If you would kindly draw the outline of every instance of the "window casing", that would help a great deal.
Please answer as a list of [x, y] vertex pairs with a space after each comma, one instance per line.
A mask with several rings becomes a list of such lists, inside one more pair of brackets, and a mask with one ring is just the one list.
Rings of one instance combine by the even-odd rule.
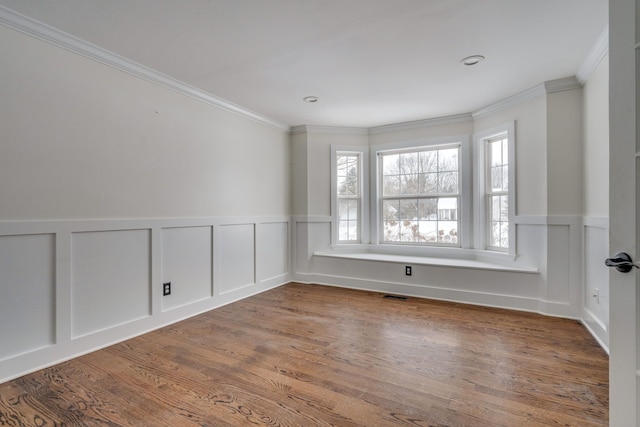
[[516, 240], [515, 219], [515, 126], [514, 121], [479, 133], [474, 136], [474, 141], [478, 171], [476, 179], [477, 186], [476, 209], [476, 245], [478, 249], [501, 252], [515, 255]]
[[400, 150], [382, 151], [378, 153], [379, 223], [379, 243], [450, 246], [459, 247], [460, 212], [460, 144], [439, 146], [426, 146]]
[[333, 244], [361, 244], [365, 242], [368, 213], [368, 200], [365, 182], [365, 174], [367, 163], [366, 149], [361, 147], [353, 148], [332, 146], [332, 190], [332, 240]]
[[389, 253], [401, 253], [419, 256], [437, 256], [453, 250], [472, 248], [472, 171], [470, 139], [468, 135], [455, 136], [387, 144], [372, 147], [371, 157], [371, 244], [378, 247], [371, 250]]

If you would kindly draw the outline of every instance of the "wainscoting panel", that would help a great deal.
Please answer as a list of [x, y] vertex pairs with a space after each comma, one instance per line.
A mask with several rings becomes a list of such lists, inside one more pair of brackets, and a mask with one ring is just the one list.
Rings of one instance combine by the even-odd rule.
[[[291, 220], [289, 216], [266, 216], [262, 217], [223, 217], [193, 218], [33, 221], [0, 221], [0, 383], [22, 375], [153, 330], [284, 284], [291, 281], [290, 262], [291, 257], [290, 240]], [[162, 296], [162, 284], [172, 282], [171, 296]]]
[[162, 311], [168, 310], [211, 297], [213, 293], [212, 275], [213, 271], [212, 234], [212, 227], [193, 227], [167, 228], [162, 230], [162, 283], [171, 282], [171, 294], [167, 296], [162, 296]]
[[608, 350], [609, 340], [609, 277], [610, 271], [604, 264], [604, 259], [612, 255], [609, 250], [608, 236], [609, 232], [607, 219], [586, 218], [584, 228], [584, 322], [600, 342], [604, 348]]
[[570, 304], [570, 267], [571, 265], [570, 226], [564, 225], [547, 225], [548, 243], [547, 253], [548, 253], [546, 295], [542, 295], [544, 299], [549, 302], [557, 302], [566, 304]]
[[151, 230], [120, 230], [110, 231], [76, 233], [72, 234], [72, 336], [77, 337], [136, 320], [150, 315], [151, 300], [150, 295], [151, 272], [150, 247]]
[[219, 252], [218, 257], [220, 263], [219, 288], [220, 295], [238, 290], [256, 284], [255, 241], [255, 224], [224, 224], [216, 228], [216, 236], [218, 243]]
[[15, 355], [54, 344], [55, 334], [55, 234], [42, 234], [40, 235], [24, 235], [0, 236], [0, 285], [1, 289], [0, 300], [0, 360]]
[[257, 238], [256, 245], [258, 265], [258, 282], [266, 281], [289, 274], [289, 243], [290, 239], [289, 234], [289, 222], [260, 223], [257, 230]]

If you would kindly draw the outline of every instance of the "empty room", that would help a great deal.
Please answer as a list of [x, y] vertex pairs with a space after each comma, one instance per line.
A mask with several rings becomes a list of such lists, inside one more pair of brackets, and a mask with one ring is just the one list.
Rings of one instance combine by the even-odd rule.
[[639, 45], [634, 0], [115, 0], [0, 0], [0, 425], [285, 426], [638, 426], [640, 334], [636, 277], [636, 50]]

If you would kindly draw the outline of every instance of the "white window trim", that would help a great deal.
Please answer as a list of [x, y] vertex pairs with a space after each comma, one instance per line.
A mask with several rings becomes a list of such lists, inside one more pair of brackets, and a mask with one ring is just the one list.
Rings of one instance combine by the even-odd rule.
[[[369, 167], [369, 148], [361, 146], [351, 146], [331, 145], [331, 242], [332, 246], [345, 247], [364, 247], [369, 241], [369, 211], [370, 207], [369, 196], [369, 179], [368, 175]], [[360, 242], [349, 242], [339, 241], [338, 218], [337, 173], [337, 159], [336, 157], [338, 152], [342, 152], [355, 153], [359, 154], [362, 162], [360, 170], [360, 189], [361, 199], [359, 217]]]
[[[449, 256], [457, 251], [466, 252], [460, 250], [473, 248], [472, 217], [473, 213], [472, 192], [472, 161], [470, 135], [459, 135], [438, 138], [415, 140], [372, 146], [370, 150], [370, 184], [370, 198], [375, 202], [370, 204], [370, 222], [371, 250], [378, 252], [400, 252], [408, 255], [425, 256]], [[460, 144], [460, 210], [461, 214], [460, 227], [460, 247], [455, 247], [428, 245], [413, 245], [405, 243], [397, 244], [386, 242], [382, 243], [380, 237], [379, 181], [378, 176], [378, 152], [389, 151], [432, 146], [447, 145]]]
[[[517, 197], [516, 190], [516, 143], [515, 122], [511, 121], [483, 131], [474, 133], [473, 138], [474, 144], [474, 163], [476, 167], [474, 204], [475, 236], [476, 248], [487, 253], [507, 254], [514, 259], [516, 255], [517, 241], [516, 225], [515, 221]], [[508, 192], [509, 204], [508, 220], [509, 224], [509, 251], [499, 251], [487, 248], [488, 227], [487, 216], [486, 187], [486, 171], [485, 141], [507, 132], [509, 152], [509, 188]]]

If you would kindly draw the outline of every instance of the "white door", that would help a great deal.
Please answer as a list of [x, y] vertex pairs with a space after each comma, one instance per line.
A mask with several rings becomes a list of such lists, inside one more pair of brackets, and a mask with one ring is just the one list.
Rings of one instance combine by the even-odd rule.
[[[627, 252], [637, 264], [640, 260], [640, 227], [637, 221], [640, 210], [637, 203], [640, 199], [637, 194], [640, 189], [640, 134], [636, 131], [637, 111], [636, 103], [640, 101], [636, 87], [640, 88], [640, 78], [635, 70], [640, 70], [635, 57], [640, 58], [640, 27], [636, 31], [636, 17], [640, 10], [640, 0], [610, 0], [610, 47], [609, 51], [610, 69], [609, 117], [610, 121], [610, 231], [609, 243], [611, 252]], [[634, 267], [629, 273], [621, 273], [612, 267], [610, 276], [610, 426], [615, 427], [640, 427], [640, 391], [639, 361], [640, 353], [638, 283], [640, 276]]]

